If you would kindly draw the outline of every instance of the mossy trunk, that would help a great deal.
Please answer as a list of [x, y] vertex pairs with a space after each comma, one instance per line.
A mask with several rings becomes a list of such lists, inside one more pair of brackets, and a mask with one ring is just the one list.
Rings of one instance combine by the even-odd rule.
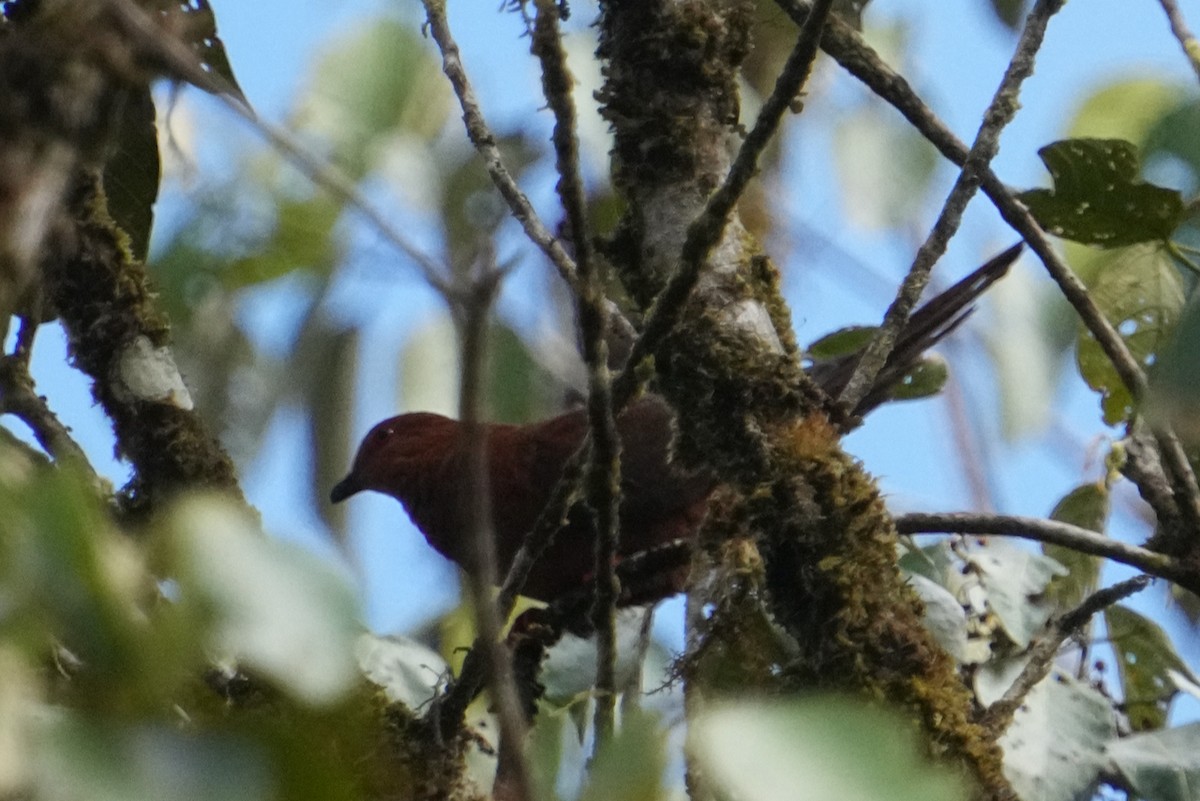
[[[896, 533], [873, 478], [841, 448], [829, 407], [811, 389], [804, 374], [774, 265], [734, 216], [711, 254], [681, 323], [654, 354], [660, 390], [679, 412], [678, 459], [715, 468], [730, 489], [715, 502], [702, 538], [713, 573], [696, 584], [697, 600], [713, 608], [683, 665], [686, 677], [701, 697], [748, 685], [770, 692], [817, 689], [850, 692], [905, 708], [920, 722], [929, 753], [961, 765], [975, 780], [978, 798], [1005, 799], [1013, 796], [1001, 772], [1000, 750], [971, 718], [971, 698], [952, 663], [923, 626], [921, 605], [898, 571]], [[754, 4], [745, 0], [610, 0], [602, 4], [600, 54], [605, 67], [604, 112], [614, 128], [613, 176], [629, 207], [607, 251], [632, 296], [647, 307], [676, 266], [687, 229], [723, 179], [738, 141], [737, 71], [750, 46]]]

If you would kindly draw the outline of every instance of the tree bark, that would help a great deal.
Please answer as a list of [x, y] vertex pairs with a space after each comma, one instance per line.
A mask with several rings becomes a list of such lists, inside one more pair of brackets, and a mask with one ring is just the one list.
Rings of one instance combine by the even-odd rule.
[[[939, 648], [923, 625], [921, 606], [897, 569], [896, 532], [873, 478], [843, 450], [830, 419], [831, 405], [808, 388], [774, 264], [733, 214], [709, 256], [681, 321], [653, 353], [660, 390], [678, 411], [677, 457], [689, 466], [707, 465], [731, 488], [714, 503], [701, 540], [713, 573], [694, 576], [693, 599], [712, 608], [684, 662], [692, 700], [718, 696], [723, 689], [758, 687], [767, 692], [816, 689], [849, 692], [898, 705], [920, 722], [928, 753], [960, 765], [975, 780], [977, 798], [1005, 799], [1014, 797], [1001, 771], [1001, 753], [987, 731], [971, 719], [971, 698], [948, 655]], [[727, 174], [739, 135], [737, 71], [751, 44], [754, 4], [745, 0], [611, 0], [602, 4], [599, 55], [604, 61], [603, 111], [615, 131], [613, 182], [629, 206], [606, 252], [633, 297], [647, 309], [677, 267], [688, 229]]]

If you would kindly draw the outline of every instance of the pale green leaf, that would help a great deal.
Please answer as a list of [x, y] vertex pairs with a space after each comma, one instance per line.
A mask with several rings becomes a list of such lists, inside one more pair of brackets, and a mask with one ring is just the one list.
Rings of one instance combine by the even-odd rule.
[[1056, 668], [1051, 673], [1031, 690], [1014, 716], [1012, 724], [999, 741], [1005, 755], [1004, 771], [1019, 798], [1043, 801], [1088, 801], [1107, 760], [1104, 748], [1117, 733], [1111, 703], [1097, 691]]
[[[1048, 588], [1047, 594], [1062, 610], [1074, 608], [1097, 588], [1102, 561], [1098, 558], [1072, 549], [1050, 544], [1043, 544], [1042, 549], [1045, 554], [1065, 567], [1069, 573], [1054, 578]], [[1077, 487], [1060, 500], [1051, 513], [1051, 519], [1071, 524], [1100, 533], [1104, 533], [1109, 507], [1109, 493], [1103, 482], [1093, 482]]]
[[353, 686], [358, 676], [353, 647], [361, 631], [357, 598], [346, 580], [329, 563], [294, 545], [266, 538], [258, 527], [229, 502], [214, 498], [192, 498], [179, 506], [170, 519], [172, 540], [178, 554], [183, 603], [198, 604], [212, 615], [209, 646], [221, 654], [226, 654], [278, 683], [300, 700], [317, 706], [334, 702]]
[[1144, 145], [1151, 131], [1168, 111], [1177, 105], [1184, 94], [1180, 86], [1170, 85], [1152, 78], [1131, 78], [1107, 84], [1086, 98], [1069, 124], [1068, 131], [1071, 138], [1096, 137], [1127, 140], [1139, 145]]
[[1041, 599], [1052, 577], [1066, 575], [1066, 569], [1053, 559], [1001, 540], [992, 540], [986, 546], [974, 549], [967, 556], [968, 562], [978, 571], [981, 584], [986, 591], [989, 606], [1012, 641], [1020, 648], [1027, 647], [1032, 638], [1044, 625], [1053, 608]]
[[943, 649], [959, 662], [965, 661], [968, 654], [967, 618], [963, 608], [956, 598], [944, 587], [919, 574], [908, 575], [909, 583], [923, 603], [925, 624]]
[[44, 722], [33, 758], [35, 797], [57, 801], [266, 801], [280, 796], [262, 748], [241, 737], [183, 731], [175, 725], [159, 724], [125, 725], [84, 721], [64, 712]]
[[420, 709], [434, 697], [437, 689], [449, 675], [449, 667], [438, 653], [415, 640], [398, 635], [379, 636], [367, 632], [359, 637], [354, 651], [360, 668], [370, 682], [384, 689], [389, 702], [403, 704], [412, 710]]
[[867, 105], [842, 118], [834, 137], [834, 162], [839, 175], [838, 185], [842, 192], [842, 202], [848, 216], [858, 226], [868, 229], [892, 228], [912, 224], [920, 210], [925, 188], [932, 177], [937, 160], [935, 150], [908, 125], [875, 105]]
[[1108, 749], [1109, 756], [1137, 794], [1146, 801], [1193, 801], [1200, 796], [1200, 722], [1155, 732], [1148, 732], [1127, 737], [1112, 742]]
[[853, 799], [857, 801], [949, 801], [963, 798], [966, 790], [953, 772], [930, 765], [919, 755], [912, 724], [883, 710], [847, 699], [829, 697], [794, 700], [749, 701], [718, 706], [702, 714], [693, 724], [693, 745], [705, 773], [732, 796], [745, 801], [827, 801], [831, 799]]
[[666, 763], [666, 738], [656, 715], [639, 710], [623, 715], [619, 729], [598, 753], [592, 763], [589, 779], [580, 797], [580, 801], [610, 801], [615, 798], [624, 801], [657, 801], [664, 798], [663, 775]]

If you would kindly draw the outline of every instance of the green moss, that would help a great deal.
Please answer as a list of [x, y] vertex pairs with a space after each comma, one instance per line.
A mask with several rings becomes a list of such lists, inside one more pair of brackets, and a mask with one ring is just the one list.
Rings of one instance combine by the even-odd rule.
[[154, 347], [166, 346], [171, 338], [167, 320], [157, 309], [143, 265], [131, 256], [128, 239], [108, 215], [97, 175], [90, 171], [80, 172], [67, 198], [63, 252], [45, 265], [49, 295], [68, 335], [73, 364], [93, 378], [93, 393], [113, 423], [120, 455], [132, 462], [136, 473], [126, 492], [126, 507], [142, 513], [181, 489], [209, 488], [241, 495], [232, 462], [195, 413], [171, 403], [128, 397], [119, 380], [119, 362], [128, 347], [142, 336]]

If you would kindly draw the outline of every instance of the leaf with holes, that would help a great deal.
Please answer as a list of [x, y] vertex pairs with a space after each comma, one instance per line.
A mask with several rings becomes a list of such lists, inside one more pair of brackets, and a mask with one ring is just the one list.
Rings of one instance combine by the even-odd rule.
[[[1108, 253], [1097, 268], [1096, 277], [1090, 289], [1093, 300], [1122, 336], [1131, 353], [1147, 369], [1157, 361], [1159, 352], [1169, 340], [1180, 317], [1184, 302], [1184, 292], [1182, 278], [1163, 247], [1156, 245], [1139, 245]], [[1129, 420], [1134, 411], [1132, 395], [1093, 336], [1083, 330], [1077, 346], [1077, 361], [1081, 375], [1091, 388], [1100, 393], [1104, 421], [1113, 426]]]
[[1042, 226], [1056, 236], [1082, 243], [1110, 248], [1166, 239], [1182, 220], [1184, 205], [1180, 192], [1138, 181], [1140, 166], [1135, 145], [1124, 140], [1079, 138], [1054, 142], [1038, 151], [1054, 182], [1054, 189], [1031, 189], [1018, 195]]
[[1124, 606], [1118, 605], [1105, 610], [1105, 619], [1112, 648], [1116, 656], [1127, 716], [1132, 730], [1141, 731], [1158, 729], [1165, 725], [1170, 704], [1176, 692], [1176, 685], [1169, 674], [1174, 670], [1194, 682], [1195, 677], [1176, 652], [1166, 633], [1154, 622]]

